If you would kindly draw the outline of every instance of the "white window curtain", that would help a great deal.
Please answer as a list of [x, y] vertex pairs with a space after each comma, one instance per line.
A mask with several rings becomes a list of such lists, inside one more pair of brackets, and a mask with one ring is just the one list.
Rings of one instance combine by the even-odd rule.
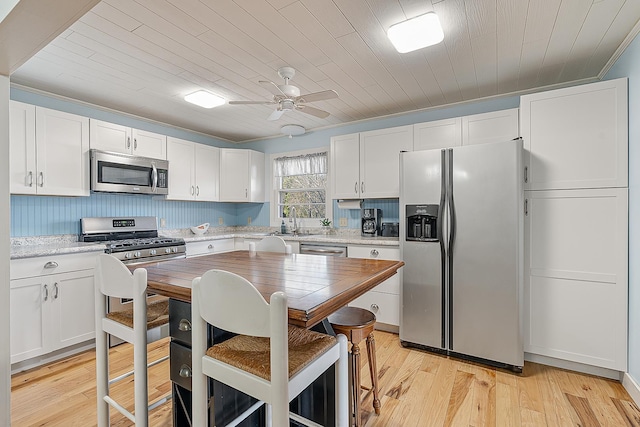
[[315, 174], [327, 174], [327, 167], [328, 157], [326, 152], [321, 153], [316, 153], [290, 157], [280, 157], [275, 159], [275, 176], [278, 177]]

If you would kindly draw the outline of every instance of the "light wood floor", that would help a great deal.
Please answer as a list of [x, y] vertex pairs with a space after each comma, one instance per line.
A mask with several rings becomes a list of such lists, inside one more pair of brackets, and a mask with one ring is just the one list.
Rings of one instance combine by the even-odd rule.
[[[640, 412], [620, 383], [527, 362], [523, 374], [516, 374], [446, 357], [400, 347], [397, 335], [376, 331], [377, 357], [382, 408], [379, 417], [373, 413], [371, 392], [363, 391], [365, 427], [482, 426], [635, 426], [640, 427]], [[30, 426], [95, 426], [95, 371], [94, 352], [89, 351], [72, 358], [12, 376], [12, 423], [13, 427]], [[168, 363], [164, 362], [150, 369], [149, 384], [152, 401], [170, 391]], [[131, 347], [122, 345], [112, 350], [112, 373], [116, 375], [127, 370], [132, 357]], [[150, 426], [171, 426], [171, 402], [151, 411]], [[131, 407], [133, 384], [131, 380], [113, 388], [114, 394]], [[167, 339], [148, 346], [150, 361], [168, 352]], [[132, 425], [129, 421], [112, 410], [112, 425], [120, 427]], [[366, 352], [363, 352], [362, 380], [364, 385], [370, 386]]]

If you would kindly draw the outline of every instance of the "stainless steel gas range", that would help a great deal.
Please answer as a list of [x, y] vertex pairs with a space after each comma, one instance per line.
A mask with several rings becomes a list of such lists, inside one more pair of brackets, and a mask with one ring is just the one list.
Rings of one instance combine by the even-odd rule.
[[[85, 242], [103, 242], [106, 246], [105, 252], [117, 257], [125, 264], [132, 265], [148, 262], [179, 258], [184, 258], [186, 254], [186, 247], [184, 239], [158, 236], [157, 218], [150, 216], [142, 217], [97, 217], [81, 219], [81, 234], [79, 240]], [[112, 312], [126, 309], [132, 300], [110, 297], [108, 301], [108, 310]], [[165, 298], [155, 295], [149, 294], [147, 298], [148, 302]], [[116, 345], [122, 341], [113, 338], [110, 342], [110, 346]], [[161, 336], [168, 336], [168, 325], [166, 330], [161, 330]]]

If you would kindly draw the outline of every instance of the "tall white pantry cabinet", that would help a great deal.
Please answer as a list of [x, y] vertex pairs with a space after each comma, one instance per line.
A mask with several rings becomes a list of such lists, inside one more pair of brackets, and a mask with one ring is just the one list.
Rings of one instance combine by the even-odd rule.
[[620, 79], [522, 96], [520, 108], [521, 127], [527, 158], [525, 192], [525, 269], [524, 322], [525, 348], [530, 360], [540, 360], [539, 356], [625, 372], [627, 367], [628, 259], [628, 132], [627, 79]]

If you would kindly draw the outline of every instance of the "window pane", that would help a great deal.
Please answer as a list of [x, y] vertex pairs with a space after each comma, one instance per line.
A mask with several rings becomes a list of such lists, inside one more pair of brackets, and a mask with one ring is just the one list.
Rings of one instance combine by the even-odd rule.
[[326, 174], [314, 174], [310, 175], [302, 175], [286, 176], [281, 178], [280, 189], [295, 189], [318, 188], [325, 188], [327, 178]]
[[293, 215], [291, 207], [295, 207], [297, 218], [324, 218], [326, 214], [326, 188], [327, 178], [326, 167], [327, 153], [316, 153], [315, 154], [288, 158], [275, 159], [274, 166], [278, 196], [277, 205], [279, 218], [289, 218]]

